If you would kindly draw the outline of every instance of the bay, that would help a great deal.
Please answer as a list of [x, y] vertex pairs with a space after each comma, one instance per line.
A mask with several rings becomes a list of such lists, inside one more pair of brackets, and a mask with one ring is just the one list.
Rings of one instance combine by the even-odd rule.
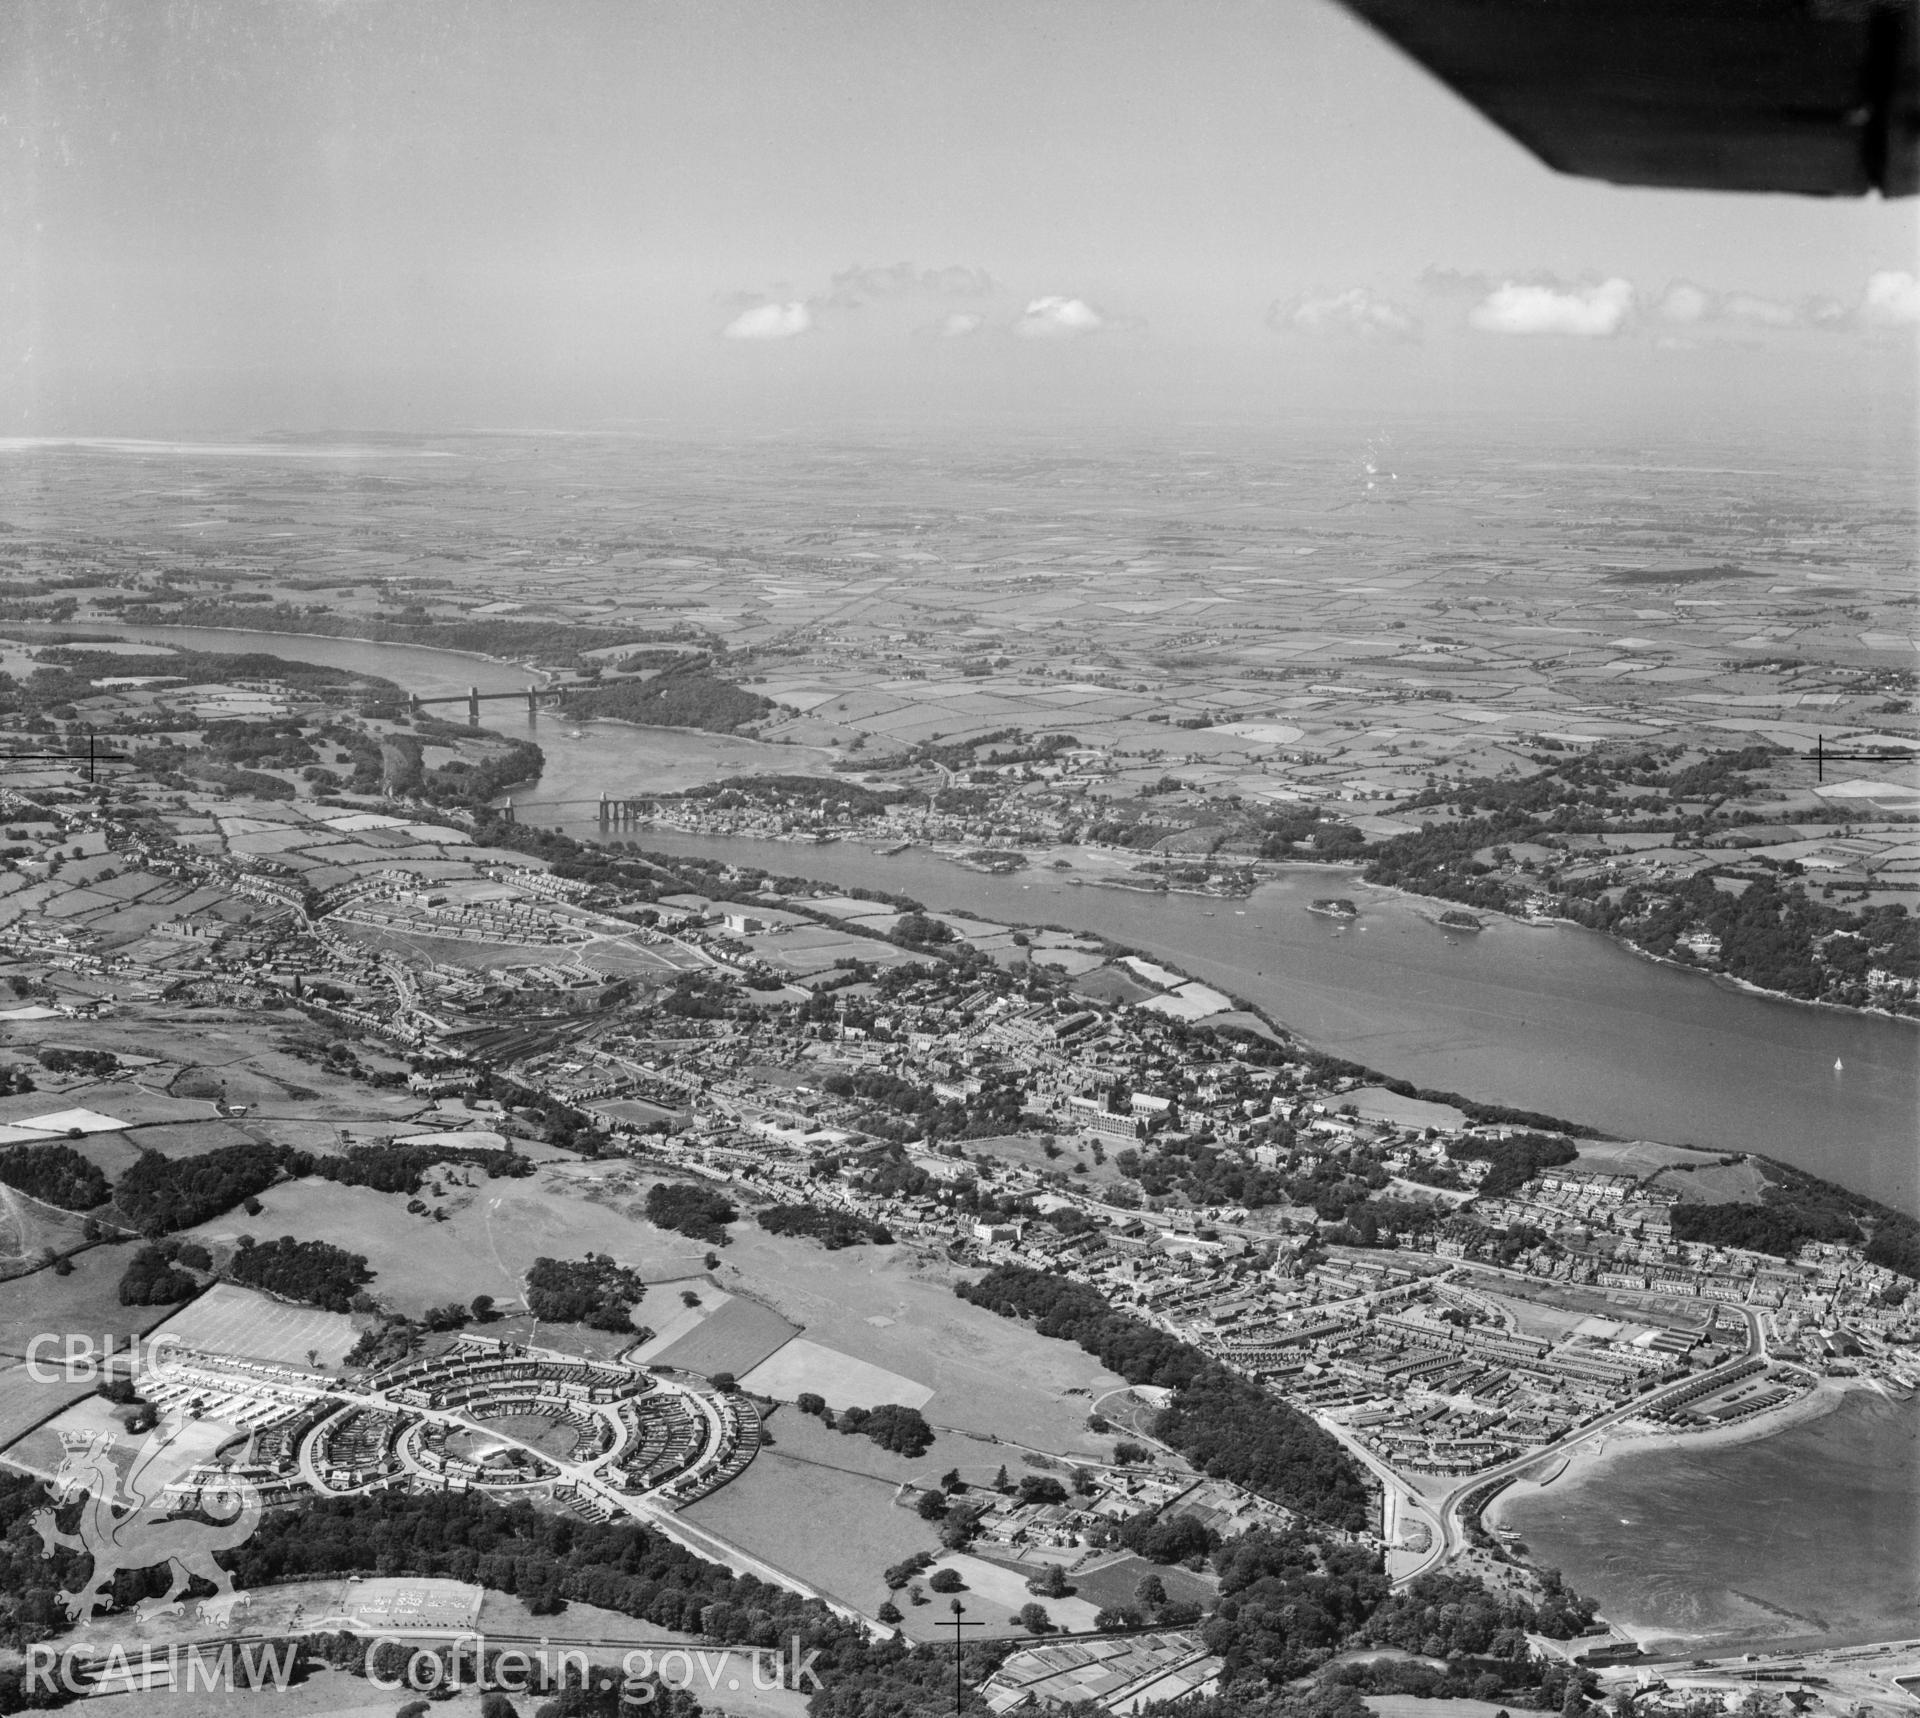
[[1559, 1569], [1571, 1587], [1598, 1600], [1603, 1615], [1660, 1649], [1696, 1654], [1775, 1650], [1911, 1637], [1920, 1611], [1920, 1400], [1896, 1401], [1855, 1391], [1827, 1414], [1752, 1441], [1715, 1447], [1613, 1448], [1585, 1471], [1578, 1464], [1554, 1484], [1499, 1504], [1494, 1519], [1517, 1532], [1533, 1562]]

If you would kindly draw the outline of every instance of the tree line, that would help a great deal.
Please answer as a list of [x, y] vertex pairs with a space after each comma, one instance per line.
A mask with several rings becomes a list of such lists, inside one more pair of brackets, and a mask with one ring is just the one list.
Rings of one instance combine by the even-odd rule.
[[1154, 1423], [1154, 1434], [1211, 1476], [1227, 1479], [1303, 1515], [1336, 1527], [1360, 1530], [1370, 1517], [1368, 1490], [1360, 1471], [1334, 1438], [1301, 1413], [1192, 1346], [1114, 1308], [1095, 1289], [1025, 1266], [996, 1265], [978, 1282], [957, 1285], [956, 1295], [1005, 1317], [1033, 1319], [1040, 1334], [1074, 1341], [1131, 1383], [1171, 1388], [1173, 1398]]

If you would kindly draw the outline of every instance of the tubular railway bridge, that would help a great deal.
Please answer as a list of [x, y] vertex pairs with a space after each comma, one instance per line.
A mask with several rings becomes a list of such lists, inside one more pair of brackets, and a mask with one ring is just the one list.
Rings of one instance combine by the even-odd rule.
[[469, 725], [478, 727], [480, 717], [480, 706], [483, 702], [524, 700], [530, 719], [536, 717], [541, 702], [555, 703], [569, 691], [594, 684], [586, 680], [542, 686], [530, 685], [523, 691], [482, 692], [475, 686], [470, 686], [465, 694], [452, 694], [429, 696], [413, 693], [408, 694], [410, 710], [416, 713], [431, 705], [467, 704]]

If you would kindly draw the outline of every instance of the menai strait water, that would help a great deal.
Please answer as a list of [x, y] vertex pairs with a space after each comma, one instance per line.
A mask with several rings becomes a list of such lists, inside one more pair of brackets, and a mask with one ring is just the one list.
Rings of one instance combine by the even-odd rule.
[[[1319, 1047], [1426, 1086], [1587, 1122], [1617, 1135], [1764, 1152], [1908, 1211], [1920, 1212], [1920, 1032], [1910, 1023], [1758, 997], [1717, 979], [1651, 963], [1593, 932], [1492, 921], [1477, 935], [1449, 935], [1432, 922], [1434, 904], [1358, 886], [1349, 874], [1302, 869], [1238, 902], [1070, 886], [1048, 871], [997, 877], [971, 872], [917, 850], [884, 859], [859, 842], [813, 846], [635, 831], [642, 845], [756, 864], [772, 871], [886, 889], [1009, 922], [1067, 924], [1137, 947], [1260, 1007]], [[522, 706], [482, 705], [487, 727], [537, 738], [548, 759], [542, 780], [514, 794], [518, 816], [595, 837], [597, 796], [658, 792], [727, 774], [819, 767], [821, 756], [796, 748], [612, 723], [573, 725], [547, 714], [530, 726]], [[130, 635], [214, 649], [266, 651], [378, 673], [422, 694], [525, 688], [527, 670], [422, 647], [196, 629], [125, 628]], [[1359, 923], [1346, 926], [1305, 912], [1307, 901], [1337, 888], [1364, 906]]]

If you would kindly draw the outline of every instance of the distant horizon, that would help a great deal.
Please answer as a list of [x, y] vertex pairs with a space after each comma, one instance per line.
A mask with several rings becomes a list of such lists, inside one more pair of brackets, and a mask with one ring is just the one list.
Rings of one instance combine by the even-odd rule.
[[1842, 440], [1912, 436], [1920, 285], [1915, 202], [1627, 189], [1556, 175], [1331, 0], [1225, 0], [1201, 9], [1155, 0], [1050, 0], [1016, 11], [978, 0], [927, 11], [860, 0], [809, 0], [777, 12], [734, 0], [683, 10], [552, 0], [534, 16], [502, 0], [266, 8], [224, 0], [179, 9], [25, 0], [0, 15], [0, 107], [17, 147], [0, 152], [0, 233], [14, 262], [0, 288], [0, 433], [206, 437], [334, 425], [590, 427], [637, 418], [735, 434], [913, 419], [970, 433], [1067, 433], [1084, 419], [1155, 425], [1223, 414], [1564, 415], [1668, 433], [1675, 422], [1842, 426]]

